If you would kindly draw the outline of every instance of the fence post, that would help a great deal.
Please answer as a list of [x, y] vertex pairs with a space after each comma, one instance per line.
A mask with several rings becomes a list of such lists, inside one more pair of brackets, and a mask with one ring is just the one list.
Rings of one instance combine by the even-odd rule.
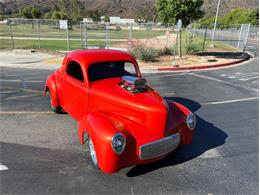
[[37, 18], [36, 21], [37, 32], [38, 38], [38, 48], [40, 49], [41, 48], [40, 45], [40, 38], [39, 25], [39, 21]]
[[67, 41], [68, 53], [70, 51], [70, 47], [69, 34], [69, 27], [68, 20], [66, 20], [67, 22], [67, 30], [66, 28], [67, 32]]
[[181, 60], [182, 56], [182, 50], [181, 45], [182, 47], [181, 43], [182, 39], [181, 37], [182, 31], [180, 28], [179, 35], [179, 56]]
[[84, 26], [83, 24], [84, 28], [84, 48], [87, 49], [87, 26], [85, 20], [84, 22]]
[[205, 48], [205, 44], [207, 35], [207, 26], [205, 29], [204, 35], [203, 46], [202, 50], [203, 52]]
[[132, 42], [132, 33], [133, 25], [134, 24], [130, 23], [129, 30], [129, 35], [130, 47], [132, 48], [133, 43]]
[[107, 21], [106, 26], [106, 44], [105, 48], [108, 49], [109, 48], [108, 44], [109, 38], [108, 29], [109, 31], [109, 24]]
[[244, 42], [243, 50], [243, 54], [245, 51], [247, 42], [250, 30], [250, 28], [251, 24], [248, 24], [248, 27], [246, 35]]
[[239, 48], [242, 34], [243, 29], [244, 25], [245, 24], [241, 24], [240, 32], [239, 35], [238, 39], [237, 48]]
[[12, 21], [8, 20], [9, 30], [9, 32], [11, 40], [12, 49], [14, 49], [14, 44], [13, 35], [11, 31], [11, 22]]
[[81, 21], [80, 23], [80, 30], [81, 36], [80, 34], [81, 38], [81, 48], [84, 49], [83, 40], [83, 25]]

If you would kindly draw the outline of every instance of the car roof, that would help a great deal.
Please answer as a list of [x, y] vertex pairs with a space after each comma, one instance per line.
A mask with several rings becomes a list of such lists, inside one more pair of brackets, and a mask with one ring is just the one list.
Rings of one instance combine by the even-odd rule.
[[135, 59], [129, 54], [126, 52], [121, 51], [117, 50], [105, 49], [89, 49], [85, 50], [77, 50], [69, 53], [64, 57], [70, 61], [72, 60], [76, 61], [86, 68], [88, 68], [88, 66], [94, 63], [112, 61], [127, 61], [134, 62], [136, 63]]

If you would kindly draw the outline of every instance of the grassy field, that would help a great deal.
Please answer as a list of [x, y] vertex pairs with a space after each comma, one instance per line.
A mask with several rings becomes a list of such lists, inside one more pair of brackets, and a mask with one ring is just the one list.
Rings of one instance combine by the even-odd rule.
[[[38, 37], [40, 34], [40, 37], [48, 38], [58, 38], [62, 37], [66, 38], [67, 34], [66, 30], [59, 29], [46, 26], [43, 26], [38, 29], [34, 27], [33, 29], [31, 25], [18, 25], [14, 26], [11, 26], [11, 31], [14, 37]], [[165, 35], [166, 30], [133, 30], [132, 33], [132, 38], [139, 39], [156, 37], [157, 36]], [[108, 34], [110, 39], [128, 39], [129, 37], [129, 30], [127, 29], [115, 30], [109, 29]], [[106, 33], [105, 29], [97, 29], [93, 30], [88, 29], [87, 31], [87, 35], [89, 39], [97, 39], [104, 38], [106, 37]], [[69, 30], [69, 34], [70, 38], [79, 38], [81, 37], [83, 32], [78, 28], [73, 28], [73, 30]], [[7, 35], [9, 34], [9, 26], [4, 24], [5, 25], [1, 24], [0, 27], [0, 36]]]
[[[67, 51], [67, 41], [59, 40], [43, 40], [41, 41], [40, 42], [40, 47], [41, 49], [56, 50], [62, 50]], [[17, 49], [38, 49], [39, 47], [38, 40], [14, 40], [14, 48]], [[0, 49], [11, 49], [11, 40], [4, 39], [0, 39]], [[70, 50], [82, 49], [82, 45], [81, 41], [77, 41], [71, 40], [70, 43]], [[106, 43], [104, 42], [106, 41], [88, 41], [88, 46], [97, 46], [104, 47]], [[110, 41], [109, 44], [114, 44], [115, 42]]]
[[[195, 36], [192, 37], [192, 34], [188, 32], [184, 31], [183, 30], [181, 37], [182, 41], [181, 42], [181, 51], [183, 55], [187, 54], [192, 53], [203, 51], [203, 47], [204, 37], [195, 35]], [[234, 48], [222, 42], [215, 42], [215, 48], [219, 50], [228, 51], [236, 51], [236, 48]], [[211, 44], [211, 42], [210, 40], [206, 40], [205, 43], [204, 51], [206, 51], [210, 48]], [[177, 48], [176, 53], [179, 53], [179, 46], [178, 49]]]
[[[41, 26], [39, 32], [41, 40], [40, 41], [40, 48], [44, 49], [55, 50], [67, 50], [67, 45], [66, 36], [67, 38], [66, 30], [59, 29], [50, 27], [46, 25], [47, 26]], [[35, 25], [33, 29], [31, 25], [26, 24], [24, 25], [19, 25], [11, 26], [11, 31], [14, 38], [14, 44], [14, 48], [23, 48], [27, 49], [31, 48], [34, 49], [39, 48], [38, 35], [38, 31], [35, 27]], [[182, 33], [181, 49], [183, 55], [191, 53], [198, 52], [203, 50], [203, 37], [199, 36], [195, 36], [191, 37], [191, 33], [184, 31]], [[106, 44], [106, 33], [104, 29], [89, 30], [88, 28], [87, 33], [87, 46], [99, 46], [104, 47]], [[122, 42], [127, 41], [129, 37], [129, 29], [122, 29], [120, 30], [109, 30], [108, 34], [109, 38], [109, 46], [114, 46], [112, 45], [118, 43]], [[151, 38], [165, 35], [166, 31], [164, 30], [150, 30], [132, 30], [132, 38], [135, 39], [151, 39]], [[79, 39], [77, 40], [70, 40], [70, 50], [78, 49], [82, 49], [82, 41], [81, 43], [82, 34], [80, 29], [74, 27], [73, 30], [69, 30], [69, 35], [70, 39]], [[9, 26], [1, 23], [0, 28], [0, 49], [7, 49], [12, 47], [11, 41], [7, 39], [1, 39], [1, 37], [10, 37], [9, 30]], [[225, 50], [231, 50], [232, 48], [220, 42], [216, 42], [216, 47]], [[210, 41], [206, 41], [205, 46], [205, 51], [210, 45]], [[49, 38], [54, 39], [65, 39], [63, 40], [44, 40]], [[35, 38], [35, 40], [25, 40], [30, 37], [31, 38]], [[23, 40], [15, 39], [17, 37], [25, 39]], [[176, 51], [177, 55], [179, 52], [179, 47]], [[176, 49], [173, 45], [171, 49]]]

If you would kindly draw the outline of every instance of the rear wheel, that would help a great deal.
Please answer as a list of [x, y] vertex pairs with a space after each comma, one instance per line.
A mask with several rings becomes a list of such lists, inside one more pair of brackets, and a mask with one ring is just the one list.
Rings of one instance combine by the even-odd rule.
[[46, 95], [49, 99], [50, 108], [54, 111], [53, 112], [57, 113], [61, 113], [62, 111], [60, 107], [57, 107], [53, 106], [52, 99], [50, 91], [48, 91], [47, 90]]

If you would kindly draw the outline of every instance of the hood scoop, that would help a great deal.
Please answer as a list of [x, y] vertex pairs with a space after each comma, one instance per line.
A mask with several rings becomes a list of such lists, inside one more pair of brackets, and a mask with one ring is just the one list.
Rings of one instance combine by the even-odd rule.
[[119, 84], [121, 87], [131, 93], [135, 94], [144, 92], [148, 91], [148, 88], [146, 79], [142, 78], [140, 78], [132, 76], [124, 76], [120, 78], [122, 80]]

